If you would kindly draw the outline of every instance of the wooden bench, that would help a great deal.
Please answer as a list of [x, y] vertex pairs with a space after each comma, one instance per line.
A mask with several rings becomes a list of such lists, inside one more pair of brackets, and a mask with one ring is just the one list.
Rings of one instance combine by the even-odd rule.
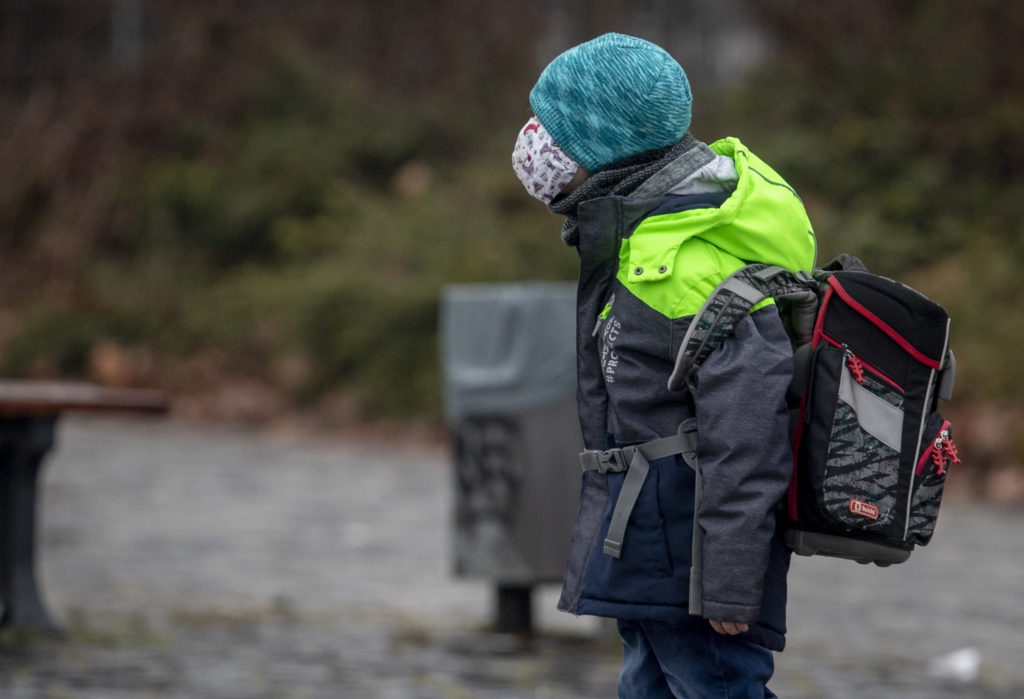
[[62, 414], [69, 411], [91, 411], [159, 414], [168, 411], [168, 399], [162, 392], [148, 389], [111, 388], [87, 383], [0, 380], [0, 604], [3, 610], [0, 627], [49, 632], [58, 630], [40, 596], [36, 579], [35, 551], [37, 491], [40, 470], [45, 456], [54, 445], [56, 424]]

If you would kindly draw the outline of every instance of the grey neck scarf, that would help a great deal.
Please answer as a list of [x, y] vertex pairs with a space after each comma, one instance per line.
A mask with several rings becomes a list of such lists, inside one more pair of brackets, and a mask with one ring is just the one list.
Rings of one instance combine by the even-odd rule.
[[631, 194], [652, 176], [686, 152], [702, 144], [688, 132], [677, 144], [638, 154], [612, 164], [589, 175], [577, 188], [567, 195], [555, 199], [549, 206], [551, 212], [567, 216], [561, 231], [561, 238], [567, 245], [574, 246], [579, 245], [579, 234], [577, 216], [578, 206], [584, 201], [606, 196]]

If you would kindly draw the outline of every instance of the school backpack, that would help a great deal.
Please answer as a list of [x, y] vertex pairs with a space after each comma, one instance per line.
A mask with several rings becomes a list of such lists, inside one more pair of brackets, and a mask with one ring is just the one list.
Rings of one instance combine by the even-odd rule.
[[940, 414], [937, 401], [951, 399], [956, 363], [949, 345], [949, 316], [942, 307], [906, 285], [868, 272], [861, 261], [846, 254], [812, 274], [761, 264], [746, 265], [721, 283], [694, 317], [683, 340], [668, 387], [674, 390], [692, 389], [695, 370], [757, 303], [773, 297], [794, 344], [795, 374], [790, 390], [794, 471], [782, 520], [785, 542], [796, 554], [833, 556], [884, 566], [905, 561], [916, 545], [926, 545], [932, 537], [948, 469], [960, 462], [949, 421]]

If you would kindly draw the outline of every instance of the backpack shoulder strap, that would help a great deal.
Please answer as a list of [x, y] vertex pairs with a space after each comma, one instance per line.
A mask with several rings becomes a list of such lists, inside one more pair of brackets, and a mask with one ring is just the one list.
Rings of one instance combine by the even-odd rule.
[[712, 351], [719, 347], [751, 309], [766, 298], [774, 298], [776, 302], [789, 305], [790, 332], [795, 345], [802, 345], [810, 339], [818, 306], [817, 281], [806, 271], [794, 272], [781, 267], [757, 263], [742, 267], [720, 283], [711, 294], [691, 321], [678, 352], [674, 368], [668, 382], [668, 388], [674, 392], [692, 388], [692, 375]]

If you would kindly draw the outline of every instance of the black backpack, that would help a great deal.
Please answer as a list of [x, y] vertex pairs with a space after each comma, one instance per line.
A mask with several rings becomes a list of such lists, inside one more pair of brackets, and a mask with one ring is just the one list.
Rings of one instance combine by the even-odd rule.
[[744, 266], [720, 284], [693, 319], [679, 351], [669, 387], [675, 391], [691, 387], [693, 372], [758, 302], [773, 297], [793, 341], [796, 370], [790, 393], [795, 470], [782, 517], [785, 541], [796, 554], [834, 556], [883, 566], [907, 560], [915, 545], [927, 545], [933, 533], [948, 468], [960, 462], [949, 423], [938, 411], [937, 401], [951, 399], [956, 363], [949, 346], [949, 316], [942, 307], [904, 284], [868, 272], [858, 259], [845, 255], [811, 274], [760, 264]]

